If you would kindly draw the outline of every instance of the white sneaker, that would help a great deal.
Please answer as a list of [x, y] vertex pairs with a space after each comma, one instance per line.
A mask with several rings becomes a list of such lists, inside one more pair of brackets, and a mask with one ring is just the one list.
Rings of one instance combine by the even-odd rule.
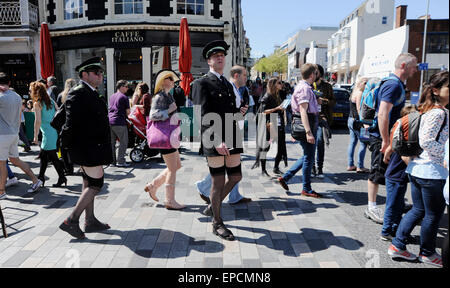
[[7, 179], [7, 181], [5, 185], [6, 188], [14, 185], [17, 185], [19, 182], [17, 178], [18, 177], [14, 177], [10, 179]]
[[35, 192], [42, 186], [43, 182], [39, 179], [37, 183], [31, 185], [29, 189], [28, 188], [27, 193], [33, 193]]
[[364, 213], [365, 217], [379, 224], [383, 224], [384, 218], [384, 214], [382, 210], [379, 208], [377, 207], [372, 209], [366, 208], [366, 209]]

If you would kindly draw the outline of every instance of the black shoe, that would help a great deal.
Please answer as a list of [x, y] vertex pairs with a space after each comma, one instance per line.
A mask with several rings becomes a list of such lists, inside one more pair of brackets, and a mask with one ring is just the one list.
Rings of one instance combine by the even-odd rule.
[[204, 215], [209, 217], [213, 217], [213, 213], [212, 208], [211, 206], [207, 206], [202, 213]]
[[85, 222], [85, 233], [89, 233], [98, 232], [104, 231], [110, 229], [111, 227], [107, 224], [102, 223], [96, 219], [93, 222], [88, 224], [89, 223]]
[[286, 182], [283, 177], [279, 177], [278, 180], [278, 182], [283, 188], [284, 189], [287, 191], [289, 191], [289, 188]]
[[200, 198], [204, 201], [209, 205], [211, 203], [210, 198], [207, 197], [200, 193], [199, 194]]
[[229, 229], [227, 229], [223, 223], [224, 222], [220, 222], [218, 223], [214, 223], [213, 226], [213, 233], [223, 239], [229, 241], [234, 241], [235, 239], [234, 235], [232, 233]]
[[30, 152], [31, 151], [31, 147], [24, 147], [24, 152]]
[[269, 173], [265, 170], [264, 169], [261, 173], [262, 176], [266, 177], [271, 179], [273, 177], [269, 174], [267, 174]]
[[79, 224], [78, 222], [73, 222], [68, 219], [67, 219], [58, 227], [62, 230], [68, 233], [72, 236], [80, 240], [81, 240], [86, 238], [82, 230], [80, 229]]
[[251, 168], [252, 170], [259, 167], [260, 166], [259, 161], [256, 161]]
[[284, 173], [278, 168], [274, 168], [273, 171], [273, 173], [279, 175], [283, 175]]
[[317, 173], [316, 167], [314, 165], [312, 168], [311, 175], [313, 178], [316, 177]]
[[53, 187], [57, 188], [62, 187], [63, 183], [65, 187], [66, 185], [67, 187], [67, 178], [65, 177], [61, 177], [63, 178], [59, 178], [57, 183], [52, 185]]

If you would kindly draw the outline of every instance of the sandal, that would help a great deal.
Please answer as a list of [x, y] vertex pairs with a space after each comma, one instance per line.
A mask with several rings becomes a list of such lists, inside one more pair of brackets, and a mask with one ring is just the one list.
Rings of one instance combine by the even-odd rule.
[[231, 231], [225, 227], [224, 223], [222, 222], [218, 222], [220, 223], [214, 223], [213, 226], [213, 233], [223, 239], [229, 241], [234, 241], [235, 239], [235, 238]]
[[151, 183], [149, 183], [145, 186], [144, 191], [148, 193], [149, 193], [150, 197], [156, 202], [159, 202], [159, 200], [156, 196], [156, 190], [153, 184]]
[[68, 233], [72, 236], [80, 240], [82, 240], [86, 238], [84, 233], [83, 232], [79, 227], [79, 222], [73, 222], [68, 218], [58, 227], [62, 230]]
[[357, 167], [355, 166], [351, 166], [353, 167], [349, 167], [348, 166], [347, 171], [352, 172], [353, 171], [357, 171]]
[[363, 174], [371, 172], [370, 171], [369, 169], [365, 168], [359, 168], [355, 171], [359, 174]]
[[99, 232], [107, 230], [111, 228], [108, 224], [101, 223], [99, 220], [95, 219], [92, 223], [88, 224], [89, 223], [85, 222], [85, 233], [88, 233]]

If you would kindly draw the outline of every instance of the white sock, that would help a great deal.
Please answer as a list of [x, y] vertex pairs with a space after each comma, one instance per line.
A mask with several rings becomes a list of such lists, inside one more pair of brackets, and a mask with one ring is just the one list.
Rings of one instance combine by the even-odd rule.
[[376, 202], [370, 202], [369, 200], [368, 205], [369, 209], [373, 209], [377, 208], [377, 206]]

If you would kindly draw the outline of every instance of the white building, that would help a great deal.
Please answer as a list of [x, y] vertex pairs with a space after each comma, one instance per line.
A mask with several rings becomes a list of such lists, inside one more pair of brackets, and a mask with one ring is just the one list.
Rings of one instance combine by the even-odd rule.
[[328, 42], [328, 63], [327, 72], [334, 74], [337, 78], [337, 83], [353, 83], [356, 79], [359, 68], [363, 58], [365, 46], [365, 40], [376, 35], [383, 33], [392, 29], [394, 21], [394, 0], [386, 0], [380, 1], [368, 0], [356, 9], [341, 22], [338, 31], [332, 35]]
[[[327, 41], [333, 33], [337, 31], [337, 27], [323, 27], [313, 26], [304, 30], [300, 30], [288, 40], [288, 80], [296, 82], [301, 79], [300, 71], [300, 67], [309, 61], [306, 59], [312, 44], [314, 49], [318, 48], [319, 50], [312, 51], [311, 57], [316, 59], [321, 58], [320, 48], [323, 48], [327, 43]], [[315, 64], [321, 64], [319, 63], [311, 62]]]
[[328, 59], [327, 55], [328, 51], [327, 44], [318, 44], [314, 41], [313, 40], [310, 44], [309, 50], [307, 55], [306, 56], [306, 62], [308, 63], [312, 63], [321, 65], [325, 70], [326, 68], [328, 63]]
[[38, 1], [19, 0], [11, 1], [0, 1], [0, 71], [7, 73], [12, 79], [12, 86], [20, 95], [24, 95], [28, 94], [28, 84], [40, 77], [40, 71], [39, 58], [39, 36], [38, 29], [39, 25], [38, 12]]

